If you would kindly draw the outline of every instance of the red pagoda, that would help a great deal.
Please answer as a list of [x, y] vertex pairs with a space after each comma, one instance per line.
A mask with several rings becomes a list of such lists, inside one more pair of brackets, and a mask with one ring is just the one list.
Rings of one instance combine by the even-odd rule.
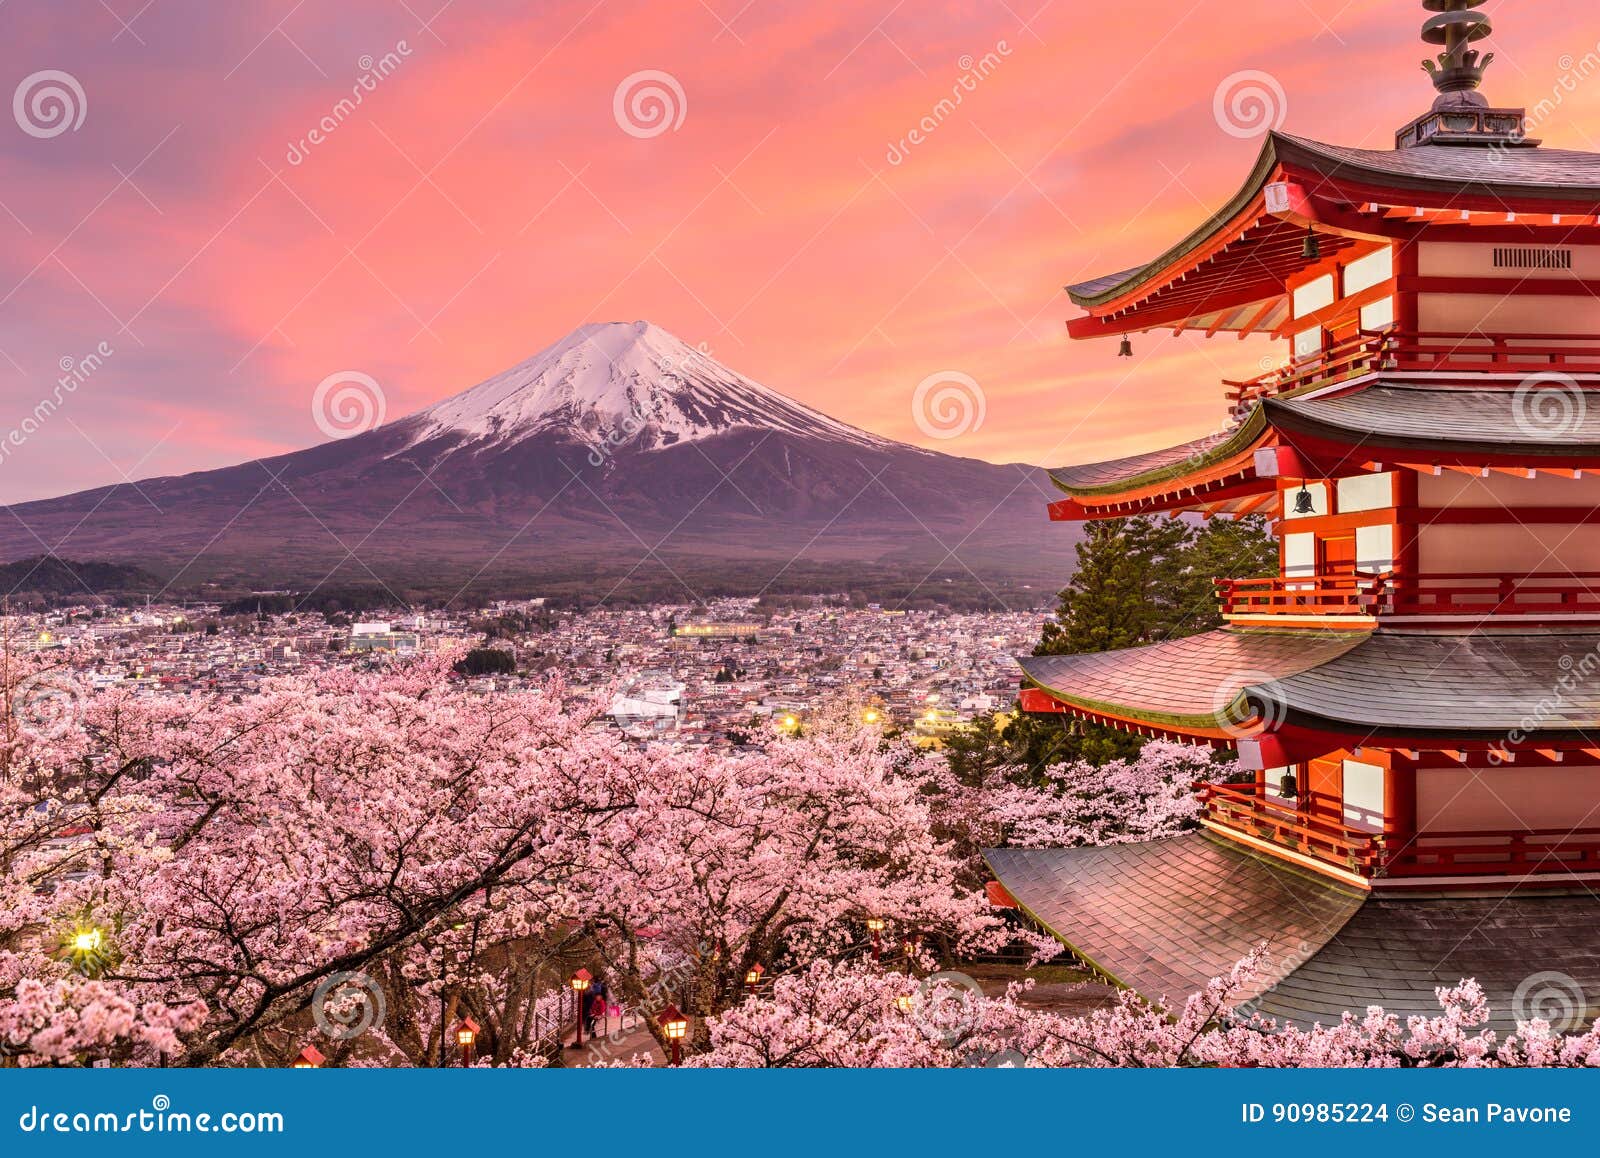
[[1271, 133], [1241, 190], [1198, 229], [1147, 264], [1071, 287], [1071, 338], [1120, 337], [1155, 329], [1274, 336], [1289, 347], [1283, 368], [1250, 381], [1226, 383], [1226, 430], [1180, 446], [1057, 472], [1052, 519], [1073, 522], [1170, 511], [1210, 518], [1268, 514], [1281, 547], [1277, 575], [1218, 583], [1223, 629], [1126, 651], [1023, 659], [1023, 708], [1236, 751], [1254, 782], [1204, 785], [1202, 830], [1173, 839], [1104, 848], [990, 851], [992, 869], [1020, 905], [1101, 973], [1150, 997], [1182, 998], [1264, 942], [1271, 961], [1255, 1004], [1265, 1013], [1305, 1024], [1380, 1003], [1393, 1013], [1438, 1013], [1433, 987], [1476, 976], [1502, 1021], [1534, 1015], [1541, 988], [1562, 987], [1573, 1024], [1600, 1014], [1600, 153], [1553, 150], [1527, 137], [1525, 110], [1492, 107], [1477, 90], [1491, 57], [1475, 47], [1491, 30], [1480, 0], [1425, 0], [1424, 39], [1443, 50], [1425, 65], [1439, 94], [1429, 111], [1398, 130], [1393, 151], [1350, 148]]

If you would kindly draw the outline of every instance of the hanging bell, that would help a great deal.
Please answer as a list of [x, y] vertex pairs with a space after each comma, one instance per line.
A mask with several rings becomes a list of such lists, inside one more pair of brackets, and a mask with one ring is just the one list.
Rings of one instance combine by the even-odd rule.
[[1134, 356], [1130, 337], [1124, 336], [1121, 340], [1118, 357], [1130, 358]]
[[1304, 482], [1296, 497], [1294, 511], [1295, 515], [1310, 515], [1315, 513], [1315, 506], [1314, 497]]
[[1321, 259], [1320, 241], [1314, 230], [1308, 227], [1307, 233], [1304, 239], [1302, 253], [1304, 259], [1308, 261], [1316, 261]]

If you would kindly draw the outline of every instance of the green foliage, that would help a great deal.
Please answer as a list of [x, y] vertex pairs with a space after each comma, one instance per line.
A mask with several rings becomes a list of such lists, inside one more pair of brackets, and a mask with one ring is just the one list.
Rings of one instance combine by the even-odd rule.
[[[1060, 592], [1056, 617], [1045, 625], [1034, 655], [1069, 655], [1137, 647], [1214, 630], [1222, 625], [1214, 588], [1215, 579], [1276, 574], [1279, 548], [1259, 515], [1234, 521], [1212, 520], [1198, 527], [1174, 518], [1143, 516], [1091, 523], [1077, 549], [1078, 567], [1070, 584]], [[1026, 717], [1018, 721], [1016, 742], [1025, 746], [1034, 767], [1060, 749], [1066, 754], [1055, 758], [1081, 758], [1097, 764], [1134, 755], [1143, 744], [1138, 738], [1102, 726], [1075, 721], [1063, 723]]]
[[514, 673], [517, 665], [514, 654], [507, 650], [496, 648], [476, 648], [471, 650], [453, 666], [456, 673], [465, 676], [474, 676], [508, 674]]

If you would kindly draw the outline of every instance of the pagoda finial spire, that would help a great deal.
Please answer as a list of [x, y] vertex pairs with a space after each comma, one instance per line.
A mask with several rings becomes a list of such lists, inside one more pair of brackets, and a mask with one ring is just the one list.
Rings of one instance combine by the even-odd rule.
[[1430, 74], [1434, 86], [1446, 103], [1487, 105], [1487, 101], [1477, 93], [1485, 71], [1494, 58], [1493, 52], [1483, 55], [1472, 45], [1492, 34], [1492, 24], [1488, 15], [1474, 10], [1482, 6], [1485, 0], [1423, 0], [1424, 9], [1436, 13], [1425, 21], [1422, 31], [1423, 42], [1444, 47], [1436, 58], [1425, 60], [1421, 66]]
[[1479, 10], [1487, 0], [1423, 0], [1423, 7], [1432, 14], [1424, 22], [1421, 35], [1424, 42], [1442, 48], [1436, 57], [1421, 62], [1438, 93], [1429, 112], [1402, 127], [1396, 134], [1396, 148], [1407, 148], [1422, 145], [1494, 145], [1504, 147], [1535, 147], [1539, 142], [1526, 139], [1526, 113], [1520, 108], [1493, 108], [1478, 90], [1494, 54], [1482, 52], [1475, 46], [1493, 33], [1490, 16]]

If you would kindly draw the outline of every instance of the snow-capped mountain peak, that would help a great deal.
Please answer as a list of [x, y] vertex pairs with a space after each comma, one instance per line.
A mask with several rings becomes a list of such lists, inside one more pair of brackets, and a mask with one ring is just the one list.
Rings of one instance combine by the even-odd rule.
[[561, 430], [585, 444], [644, 451], [713, 437], [740, 428], [769, 429], [799, 436], [849, 442], [878, 449], [899, 445], [837, 421], [741, 375], [668, 332], [645, 321], [586, 324], [519, 365], [414, 415], [414, 443], [449, 435], [470, 444], [513, 442], [545, 431]]

